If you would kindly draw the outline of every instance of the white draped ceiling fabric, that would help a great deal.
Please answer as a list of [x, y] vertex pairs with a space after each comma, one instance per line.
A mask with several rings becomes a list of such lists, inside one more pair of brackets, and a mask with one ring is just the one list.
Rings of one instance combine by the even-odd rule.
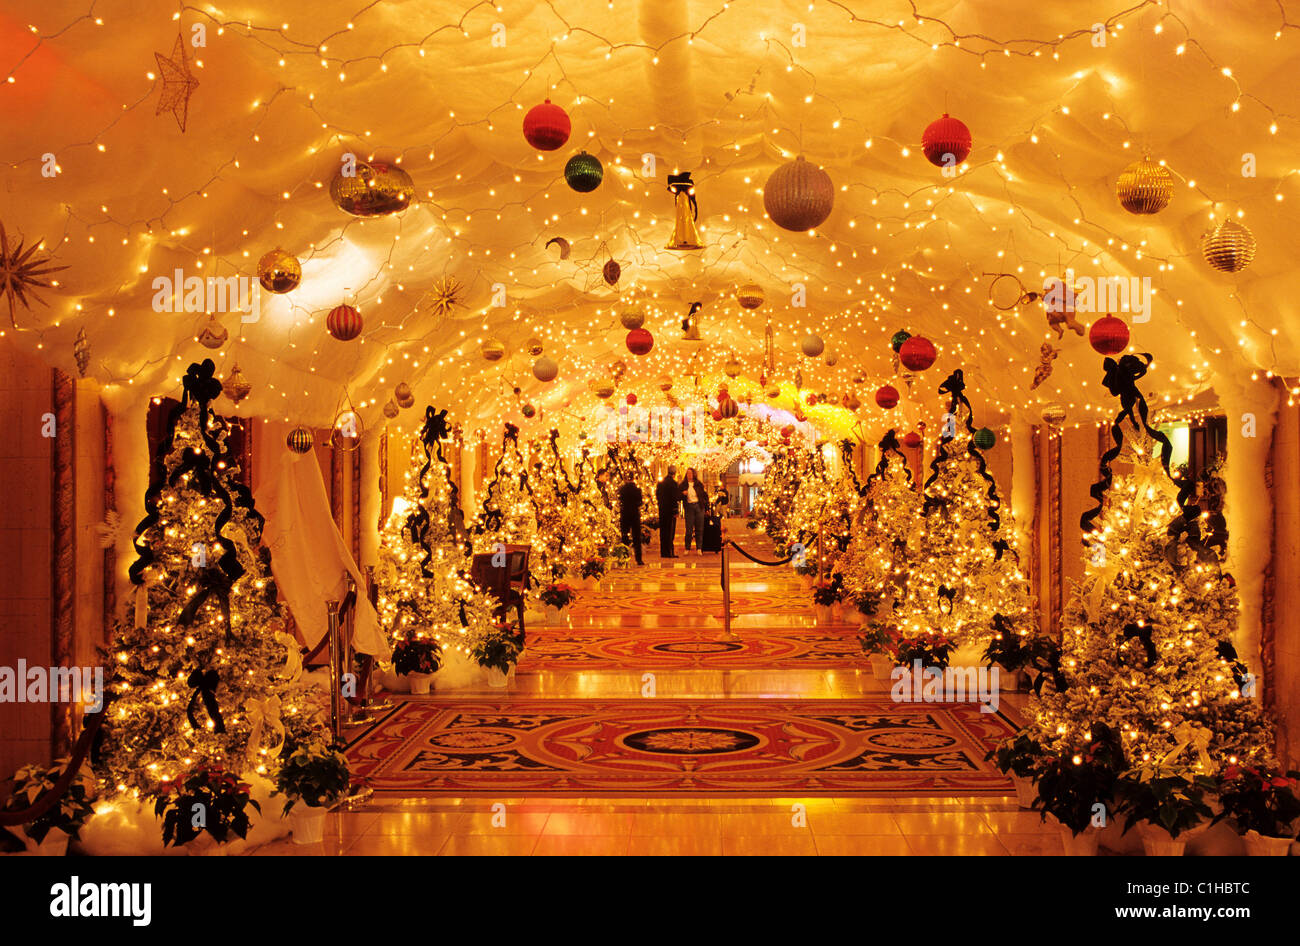
[[[11, 238], [44, 239], [59, 283], [4, 333], [70, 373], [79, 329], [89, 344], [88, 370], [123, 417], [154, 395], [176, 394], [186, 365], [210, 355], [223, 378], [237, 361], [253, 392], [231, 413], [326, 427], [346, 397], [375, 428], [397, 382], [493, 440], [526, 401], [542, 411], [524, 428], [582, 427], [601, 406], [588, 385], [625, 365], [617, 393], [658, 399], [657, 378], [717, 373], [733, 353], [751, 386], [762, 373], [765, 325], [775, 329], [776, 379], [839, 399], [855, 391], [867, 436], [897, 422], [870, 395], [896, 376], [888, 340], [899, 328], [933, 339], [940, 358], [903, 396], [913, 419], [938, 413], [937, 385], [960, 366], [973, 394], [1012, 422], [1037, 423], [1045, 403], [1066, 405], [1070, 422], [1093, 424], [1114, 412], [1087, 338], [1051, 333], [1040, 304], [1001, 311], [990, 304], [991, 273], [1014, 273], [1031, 290], [1070, 267], [1079, 276], [1148, 277], [1156, 293], [1149, 321], [1132, 325], [1133, 348], [1156, 356], [1145, 386], [1155, 404], [1273, 404], [1265, 374], [1300, 375], [1294, 209], [1299, 200], [1300, 31], [1278, 2], [912, 0], [865, 3], [686, 0], [507, 2], [288, 0], [191, 5], [157, 0], [8, 0], [0, 11], [1, 220]], [[215, 352], [197, 343], [206, 315], [154, 311], [157, 276], [254, 276], [259, 257], [279, 246], [302, 260], [302, 285], [287, 296], [263, 294], [257, 322], [218, 316], [230, 338]], [[835, 184], [834, 212], [814, 233], [787, 233], [766, 218], [760, 189], [773, 169], [800, 154], [825, 168]], [[415, 182], [417, 201], [398, 215], [360, 220], [332, 204], [328, 186], [345, 154], [399, 161]], [[1155, 217], [1129, 215], [1114, 197], [1117, 174], [1144, 153], [1167, 163], [1177, 182], [1172, 203]], [[1228, 215], [1248, 225], [1259, 243], [1254, 264], [1236, 275], [1220, 275], [1201, 258], [1200, 235]], [[948, 179], [920, 153], [921, 131], [946, 110], [969, 126], [975, 144], [960, 173]], [[155, 114], [164, 89], [154, 53], [171, 56], [178, 36], [185, 38], [196, 80], [182, 133], [171, 110]], [[668, 251], [674, 208], [665, 177], [676, 170], [694, 174], [703, 250]], [[558, 152], [536, 152], [520, 132], [525, 111], [548, 97], [572, 116], [572, 137]], [[644, 358], [628, 353], [617, 314], [640, 299], [655, 346]], [[564, 161], [583, 148], [604, 164], [604, 182], [587, 195], [566, 186]], [[364, 334], [345, 343], [326, 334], [325, 313], [347, 300], [362, 312]], [[535, 335], [560, 369], [547, 385], [533, 378], [526, 340]], [[461, 285], [461, 305], [435, 313], [429, 292], [447, 277]], [[1043, 341], [1062, 349], [1048, 380], [1029, 391]], [[682, 341], [680, 319], [699, 300], [703, 341]], [[761, 310], [741, 310], [734, 289], [751, 282], [766, 291]], [[835, 364], [800, 354], [799, 338], [817, 332]], [[490, 364], [479, 353], [489, 337], [505, 343], [507, 357]], [[600, 277], [609, 258], [623, 267], [616, 288]], [[551, 237], [566, 238], [573, 252], [562, 260]]]

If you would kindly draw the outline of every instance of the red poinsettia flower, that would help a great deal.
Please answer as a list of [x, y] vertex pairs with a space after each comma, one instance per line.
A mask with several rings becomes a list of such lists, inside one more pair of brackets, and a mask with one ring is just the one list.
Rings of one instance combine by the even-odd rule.
[[1240, 768], [1235, 765], [1229, 765], [1224, 769], [1223, 773], [1224, 779], [1231, 780], [1238, 778], [1240, 774]]
[[1276, 788], [1285, 788], [1289, 787], [1293, 784], [1293, 780], [1282, 776], [1274, 776], [1270, 781], [1271, 785]]

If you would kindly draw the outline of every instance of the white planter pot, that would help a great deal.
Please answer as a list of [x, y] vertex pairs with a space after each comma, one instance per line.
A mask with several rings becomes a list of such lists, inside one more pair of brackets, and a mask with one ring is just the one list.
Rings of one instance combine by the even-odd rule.
[[1012, 774], [1008, 776], [1012, 779], [1015, 789], [1018, 806], [1023, 809], [1033, 809], [1033, 802], [1039, 797], [1036, 784], [1033, 779], [1019, 777]]
[[999, 675], [999, 686], [1000, 690], [1008, 692], [1016, 692], [1021, 690], [1023, 679], [1023, 674], [1021, 670], [1011, 671], [1000, 665], [998, 665]]
[[1078, 835], [1074, 835], [1071, 829], [1061, 824], [1059, 828], [1065, 856], [1096, 856], [1098, 852], [1099, 833], [1097, 829], [1092, 827], [1087, 828]]
[[431, 687], [433, 675], [424, 673], [411, 673], [405, 675], [409, 685], [409, 692], [414, 695], [425, 695], [429, 694]]
[[891, 679], [893, 670], [896, 665], [894, 660], [890, 655], [877, 653], [869, 655], [869, 661], [874, 675], [877, 680], [888, 681]]
[[1147, 823], [1138, 824], [1138, 830], [1146, 856], [1161, 856], [1180, 857], [1184, 855], [1187, 839], [1189, 832], [1182, 832], [1177, 839], [1173, 838], [1165, 828]]
[[1256, 831], [1251, 830], [1242, 835], [1248, 856], [1286, 856], [1292, 844], [1292, 839], [1267, 836], [1263, 835]]
[[508, 679], [506, 674], [496, 668], [485, 668], [486, 670], [488, 685], [492, 687], [503, 688], [507, 686]]
[[825, 605], [814, 605], [814, 616], [815, 620], [818, 625], [828, 625], [836, 622], [835, 620], [832, 607]]
[[28, 853], [33, 856], [66, 856], [70, 840], [70, 836], [59, 829], [53, 827], [46, 835], [41, 844], [36, 844], [31, 838], [24, 836], [24, 840]]
[[560, 626], [564, 623], [563, 616], [563, 610], [547, 605], [543, 605], [543, 619], [545, 624], [549, 626]]
[[292, 839], [295, 844], [302, 845], [314, 844], [323, 842], [326, 808], [318, 806], [309, 806], [299, 802], [290, 810], [289, 817], [291, 823]]

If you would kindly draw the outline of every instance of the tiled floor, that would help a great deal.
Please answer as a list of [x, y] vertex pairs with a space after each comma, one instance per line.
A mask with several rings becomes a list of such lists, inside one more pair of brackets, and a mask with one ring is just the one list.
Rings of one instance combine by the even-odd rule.
[[[329, 815], [323, 843], [298, 846], [288, 839], [257, 849], [256, 855], [957, 855], [1062, 854], [1058, 828], [1041, 823], [1037, 814], [1021, 811], [1012, 797], [893, 798], [731, 798], [482, 798], [409, 799]], [[572, 615], [573, 626], [634, 628], [672, 625], [722, 635], [718, 555], [659, 561], [656, 544], [646, 550], [646, 566], [614, 574], [601, 584], [602, 601], [611, 593], [661, 591], [698, 596], [699, 610], [677, 606], [657, 614], [640, 607]], [[884, 686], [866, 670], [713, 671], [708, 669], [656, 673], [657, 696], [846, 698], [881, 693]], [[638, 695], [642, 676], [631, 666], [625, 670], [518, 673], [508, 690], [456, 690], [456, 696], [597, 698]], [[790, 569], [756, 566], [733, 553], [730, 557], [733, 588], [784, 599], [808, 593]], [[732, 619], [734, 628], [813, 625], [810, 607], [806, 613], [743, 614]], [[731, 532], [755, 555], [772, 559], [772, 549], [732, 522]]]

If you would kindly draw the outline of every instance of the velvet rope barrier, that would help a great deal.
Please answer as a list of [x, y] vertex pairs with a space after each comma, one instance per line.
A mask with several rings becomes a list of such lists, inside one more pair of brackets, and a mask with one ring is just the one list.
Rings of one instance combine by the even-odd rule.
[[744, 556], [757, 564], [768, 566], [778, 566], [786, 564], [792, 561], [795, 556], [793, 554], [785, 558], [778, 561], [768, 561], [760, 559], [752, 555], [739, 546], [734, 540], [728, 540], [726, 544], [730, 545], [737, 551]]
[[[1088, 545], [1093, 521], [1101, 515], [1105, 495], [1114, 481], [1110, 464], [1120, 455], [1124, 440], [1123, 421], [1127, 419], [1135, 430], [1142, 428], [1160, 447], [1160, 461], [1165, 474], [1175, 481], [1171, 473], [1172, 443], [1165, 435], [1148, 424], [1148, 404], [1136, 384], [1146, 373], [1154, 357], [1148, 353], [1137, 355], [1124, 355], [1117, 361], [1111, 358], [1105, 358], [1103, 384], [1112, 395], [1119, 398], [1121, 409], [1112, 422], [1110, 434], [1115, 445], [1103, 454], [1099, 466], [1099, 479], [1089, 488], [1089, 493], [1096, 502], [1095, 507], [1085, 511], [1080, 518], [1084, 546]], [[1179, 483], [1177, 502], [1182, 515], [1169, 526], [1169, 534], [1176, 539], [1181, 534], [1187, 535], [1189, 545], [1198, 550], [1202, 549], [1199, 521], [1201, 511], [1199, 505], [1188, 502], [1196, 486], [1190, 477]]]

